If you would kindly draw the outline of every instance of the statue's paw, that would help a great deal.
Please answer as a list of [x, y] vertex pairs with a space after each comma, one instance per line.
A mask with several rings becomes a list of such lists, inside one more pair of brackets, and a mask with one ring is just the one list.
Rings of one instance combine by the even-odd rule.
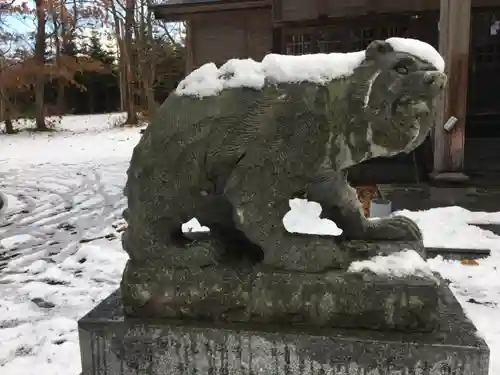
[[393, 217], [375, 220], [370, 228], [368, 235], [371, 239], [384, 240], [418, 241], [422, 240], [422, 234], [419, 228], [415, 222], [408, 218], [403, 216], [393, 216]]

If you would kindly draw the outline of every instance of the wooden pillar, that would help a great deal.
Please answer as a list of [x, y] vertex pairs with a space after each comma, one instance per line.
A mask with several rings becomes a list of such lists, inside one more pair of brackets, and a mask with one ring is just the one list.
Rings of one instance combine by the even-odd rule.
[[272, 21], [273, 26], [272, 31], [272, 53], [282, 54], [286, 52], [283, 47], [284, 47], [283, 34], [283, 26], [275, 23], [281, 21], [282, 17], [282, 0], [272, 0]]
[[284, 53], [283, 48], [283, 31], [282, 27], [274, 26], [272, 29], [272, 47], [271, 52], [273, 53], [280, 54]]
[[[471, 13], [471, 0], [440, 0], [439, 43], [439, 50], [445, 60], [448, 79], [447, 87], [439, 102], [434, 133], [434, 170], [433, 175], [438, 179], [446, 179], [445, 175], [454, 179], [467, 179], [464, 173], [464, 146], [468, 80], [469, 48]], [[451, 116], [455, 116], [458, 120], [451, 131], [446, 131], [443, 127]]]
[[194, 52], [195, 48], [194, 43], [194, 24], [193, 17], [189, 17], [185, 22], [186, 32], [185, 42], [186, 46], [186, 75], [192, 71], [194, 67]]

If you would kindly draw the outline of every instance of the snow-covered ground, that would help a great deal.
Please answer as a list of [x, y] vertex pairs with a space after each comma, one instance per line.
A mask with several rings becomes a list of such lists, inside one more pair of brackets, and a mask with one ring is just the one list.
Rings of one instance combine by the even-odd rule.
[[[22, 133], [14, 136], [0, 135], [0, 190], [9, 198], [6, 216], [0, 219], [0, 343], [0, 375], [78, 375], [80, 371], [77, 320], [115, 289], [118, 285], [127, 256], [122, 250], [119, 238], [122, 226], [121, 213], [126, 204], [121, 193], [125, 182], [125, 173], [133, 148], [140, 138], [139, 128], [118, 128], [114, 126], [119, 120], [120, 115], [66, 116], [58, 127], [66, 131], [47, 134]], [[478, 246], [492, 249], [492, 257], [479, 261], [479, 265], [467, 265], [435, 259], [427, 261], [430, 266], [452, 281], [452, 288], [467, 313], [489, 344], [492, 353], [490, 375], [500, 375], [500, 237], [466, 223], [500, 221], [500, 214], [471, 213], [458, 207], [451, 207], [423, 212], [403, 212], [418, 222], [424, 233], [426, 245], [457, 247]], [[308, 206], [308, 221], [318, 207]], [[289, 216], [290, 223], [296, 232], [297, 220]]]

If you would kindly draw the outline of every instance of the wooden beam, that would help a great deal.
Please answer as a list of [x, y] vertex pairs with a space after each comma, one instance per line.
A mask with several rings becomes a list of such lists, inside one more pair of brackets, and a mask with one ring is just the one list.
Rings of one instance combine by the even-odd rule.
[[[468, 80], [469, 48], [471, 13], [471, 0], [440, 0], [439, 43], [439, 49], [446, 62], [446, 72], [448, 76], [448, 82], [447, 87], [439, 102], [434, 133], [434, 175], [449, 172], [464, 172], [464, 146]], [[458, 119], [451, 131], [447, 131], [442, 127], [452, 115]]]
[[271, 7], [271, 0], [245, 0], [247, 1], [235, 2], [217, 2], [204, 4], [204, 3], [172, 4], [167, 4], [169, 3], [154, 5], [149, 7], [154, 13], [156, 19], [170, 22], [188, 19], [189, 15], [213, 12], [217, 12], [235, 10], [260, 8]]

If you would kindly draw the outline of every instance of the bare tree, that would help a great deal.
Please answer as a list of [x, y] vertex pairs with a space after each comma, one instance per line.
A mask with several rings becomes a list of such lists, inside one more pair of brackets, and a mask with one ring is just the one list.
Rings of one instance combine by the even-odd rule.
[[154, 95], [154, 83], [156, 60], [156, 52], [154, 47], [153, 32], [153, 19], [152, 14], [149, 10], [150, 0], [141, 0], [138, 5], [137, 20], [135, 30], [135, 44], [136, 50], [139, 80], [141, 88], [141, 105], [143, 110], [146, 110], [147, 115], [150, 116], [156, 111], [156, 103]]
[[127, 118], [124, 124], [135, 125], [138, 123], [138, 119], [135, 104], [134, 88], [136, 75], [135, 74], [135, 68], [132, 56], [133, 54], [133, 37], [135, 21], [135, 16], [134, 18], [136, 2], [135, 0], [126, 0], [125, 15], [124, 45], [122, 57], [125, 71], [125, 77], [127, 83], [125, 93]]
[[46, 131], [50, 129], [46, 126], [45, 116], [45, 99], [44, 95], [45, 87], [45, 76], [44, 71], [45, 59], [46, 37], [45, 29], [46, 25], [46, 12], [45, 14], [46, 2], [43, 0], [36, 0], [36, 12], [37, 26], [36, 33], [34, 59], [37, 69], [35, 81], [35, 110], [36, 130], [41, 131]]
[[[13, 123], [12, 118], [11, 106], [12, 106], [6, 90], [5, 86], [0, 84], [0, 121], [4, 121], [5, 125], [5, 130], [7, 134], [12, 134], [16, 133]], [[0, 77], [2, 77], [4, 71], [5, 73], [5, 59], [2, 55], [0, 58]]]

